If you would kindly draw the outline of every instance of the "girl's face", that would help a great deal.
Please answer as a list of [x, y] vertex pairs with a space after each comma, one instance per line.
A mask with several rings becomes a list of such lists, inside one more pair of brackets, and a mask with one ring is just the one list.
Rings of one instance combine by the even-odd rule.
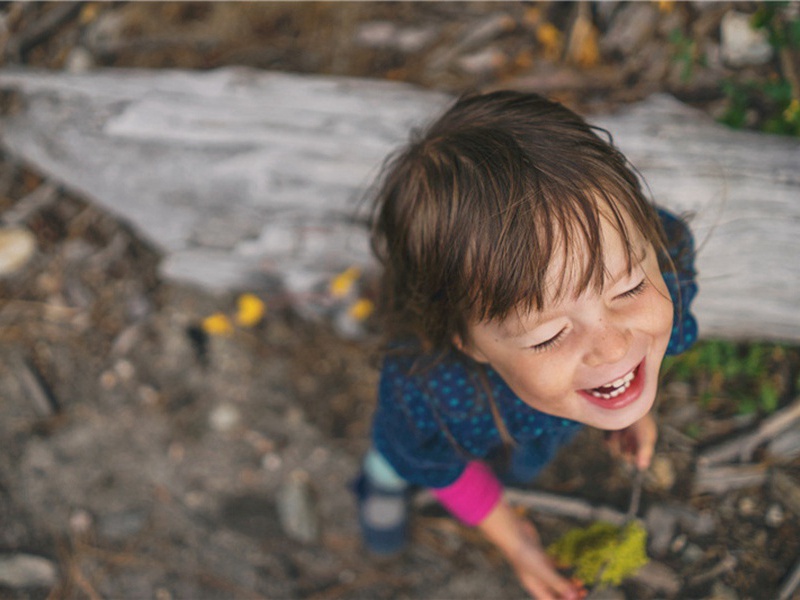
[[[489, 363], [522, 400], [537, 410], [606, 430], [617, 430], [629, 426], [649, 412], [655, 400], [659, 370], [671, 333], [673, 313], [672, 302], [660, 271], [654, 247], [626, 219], [626, 229], [632, 233], [633, 268], [628, 276], [625, 247], [621, 236], [608, 220], [603, 218], [601, 227], [606, 271], [605, 285], [599, 293], [590, 289], [577, 296], [568, 293], [541, 312], [535, 311], [522, 315], [513, 314], [501, 321], [482, 322], [469, 325], [469, 343], [455, 343], [467, 354], [479, 362]], [[548, 279], [555, 285], [561, 278], [561, 270], [572, 266], [562, 263], [551, 266]]]

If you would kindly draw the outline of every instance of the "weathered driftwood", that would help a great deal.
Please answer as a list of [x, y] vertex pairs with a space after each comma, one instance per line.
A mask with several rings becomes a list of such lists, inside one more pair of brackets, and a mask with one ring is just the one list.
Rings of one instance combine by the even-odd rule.
[[747, 433], [708, 449], [701, 453], [698, 458], [698, 465], [705, 468], [733, 461], [746, 462], [750, 461], [755, 450], [761, 445], [770, 441], [800, 421], [800, 399], [763, 420], [755, 431]]
[[[409, 129], [429, 121], [452, 99], [400, 83], [281, 74], [241, 69], [225, 69], [209, 72], [107, 70], [81, 74], [0, 71], [0, 88], [19, 90], [24, 108], [2, 119], [2, 142], [7, 151], [27, 161], [52, 178], [81, 193], [126, 220], [164, 252], [163, 274], [220, 290], [281, 285], [291, 293], [304, 293], [348, 265], [372, 267], [359, 202], [386, 154], [406, 140]], [[656, 96], [614, 114], [589, 118], [607, 129], [645, 178], [657, 202], [678, 211], [696, 213], [693, 224], [700, 247], [698, 260], [701, 288], [696, 307], [704, 335], [746, 339], [765, 338], [800, 341], [800, 140], [730, 130], [714, 123], [706, 116], [666, 96]]]

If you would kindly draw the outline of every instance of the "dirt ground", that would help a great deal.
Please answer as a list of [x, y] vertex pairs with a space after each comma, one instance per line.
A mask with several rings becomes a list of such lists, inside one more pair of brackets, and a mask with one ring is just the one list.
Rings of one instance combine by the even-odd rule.
[[[237, 327], [230, 336], [208, 335], [200, 325], [212, 313], [236, 314], [236, 294], [221, 296], [158, 279], [159, 253], [125, 224], [59, 187], [23, 220], [36, 239], [37, 252], [23, 268], [0, 282], [0, 598], [520, 598], [524, 594], [497, 553], [435, 507], [426, 506], [415, 516], [412, 547], [395, 561], [376, 560], [362, 553], [348, 484], [366, 447], [379, 359], [379, 336], [372, 329], [358, 339], [343, 339], [329, 322], [305, 320], [279, 299], [262, 294], [268, 313], [255, 327]], [[77, 70], [102, 66], [205, 69], [231, 64], [290, 71], [398, 79], [451, 92], [505, 86], [542, 90], [588, 112], [620, 105], [665, 90], [718, 116], [727, 109], [721, 81], [731, 78], [770, 80], [781, 67], [777, 58], [755, 66], [728, 67], [718, 61], [720, 21], [732, 9], [753, 13], [757, 4], [585, 4], [480, 2], [470, 3], [11, 3], [1, 7], [5, 64]], [[646, 480], [640, 513], [650, 528], [653, 570], [616, 588], [593, 593], [593, 598], [775, 598], [800, 556], [800, 457], [758, 447], [749, 459], [702, 481], [698, 457], [727, 438], [757, 430], [761, 418], [738, 415], [723, 396], [700, 408], [701, 383], [667, 377], [658, 407], [661, 431], [657, 459]], [[546, 472], [535, 488], [624, 511], [630, 496], [630, 476], [603, 453], [601, 435], [587, 431]], [[27, 202], [51, 182], [6, 156], [0, 164], [0, 218]], [[797, 394], [798, 351], [790, 347], [774, 361], [771, 376], [782, 380], [779, 408], [789, 406]], [[547, 543], [582, 522], [533, 511], [531, 515]], [[747, 118], [755, 126], [768, 106], [753, 105]]]

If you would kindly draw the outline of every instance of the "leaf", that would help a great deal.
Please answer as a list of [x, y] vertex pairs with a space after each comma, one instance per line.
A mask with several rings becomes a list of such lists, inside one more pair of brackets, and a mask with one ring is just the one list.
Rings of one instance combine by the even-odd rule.
[[238, 300], [238, 309], [235, 320], [237, 324], [243, 327], [252, 327], [258, 324], [262, 319], [266, 311], [266, 306], [262, 300], [253, 294], [242, 294]]
[[350, 267], [333, 278], [330, 283], [329, 290], [330, 294], [335, 298], [342, 298], [348, 295], [352, 289], [355, 283], [360, 276], [361, 272], [357, 267]]
[[215, 313], [203, 319], [202, 328], [208, 335], [227, 336], [232, 334], [233, 330], [233, 326], [229, 318], [225, 315], [221, 313]]
[[368, 299], [364, 298], [361, 298], [351, 305], [348, 311], [348, 314], [357, 321], [364, 321], [372, 315], [375, 309], [374, 303]]

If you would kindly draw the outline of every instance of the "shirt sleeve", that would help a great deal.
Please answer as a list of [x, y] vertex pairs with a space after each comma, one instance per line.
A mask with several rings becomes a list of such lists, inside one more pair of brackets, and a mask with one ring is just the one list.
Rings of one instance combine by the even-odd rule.
[[388, 356], [384, 363], [378, 394], [378, 403], [373, 421], [372, 437], [374, 446], [392, 466], [399, 475], [411, 483], [430, 488], [443, 488], [455, 482], [465, 470], [471, 457], [447, 435], [447, 429], [435, 411], [430, 392], [423, 389], [424, 378], [408, 376], [405, 362]]
[[689, 349], [698, 338], [698, 324], [690, 309], [698, 290], [694, 263], [695, 253], [694, 241], [691, 231], [684, 221], [664, 209], [659, 208], [658, 213], [667, 238], [667, 248], [675, 270], [666, 269], [662, 274], [672, 299], [674, 307], [673, 328], [666, 353], [670, 355], [679, 354]]

